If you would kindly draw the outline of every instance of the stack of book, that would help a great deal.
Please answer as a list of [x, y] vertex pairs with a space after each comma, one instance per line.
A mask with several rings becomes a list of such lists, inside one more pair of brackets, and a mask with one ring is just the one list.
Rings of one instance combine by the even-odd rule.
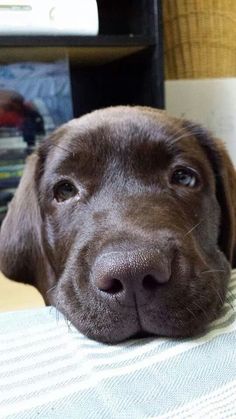
[[23, 173], [26, 157], [33, 151], [36, 144], [37, 135], [44, 135], [44, 124], [43, 119], [34, 105], [25, 103], [23, 98], [17, 93], [13, 91], [0, 91], [0, 224], [6, 213], [8, 205], [14, 194]]
[[4, 217], [7, 210], [7, 207], [14, 194], [15, 190], [19, 183], [20, 178], [22, 175], [27, 154], [26, 147], [22, 147], [23, 140], [20, 136], [18, 137], [9, 137], [9, 149], [6, 145], [6, 138], [0, 138], [0, 224]]
[[51, 133], [55, 128], [71, 119], [73, 115], [69, 67], [68, 59], [62, 57], [62, 59], [58, 61], [48, 63], [32, 62], [23, 62], [0, 65], [0, 224], [6, 213], [8, 205], [14, 194], [15, 190], [18, 185], [23, 172], [26, 158], [43, 138]]

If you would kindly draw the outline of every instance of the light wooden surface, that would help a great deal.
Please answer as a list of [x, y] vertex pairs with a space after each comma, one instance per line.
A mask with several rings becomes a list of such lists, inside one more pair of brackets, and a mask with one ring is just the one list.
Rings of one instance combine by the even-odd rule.
[[24, 309], [45, 306], [42, 298], [38, 291], [34, 287], [12, 281], [11, 281], [5, 277], [0, 273], [0, 312], [7, 311], [12, 311], [20, 309]]

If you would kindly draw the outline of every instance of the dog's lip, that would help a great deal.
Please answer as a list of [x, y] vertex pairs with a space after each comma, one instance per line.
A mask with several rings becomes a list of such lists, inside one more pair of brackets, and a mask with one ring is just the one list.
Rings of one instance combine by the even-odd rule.
[[157, 336], [153, 333], [149, 333], [149, 332], [142, 329], [140, 329], [140, 330], [130, 337], [129, 339], [142, 339], [155, 337]]

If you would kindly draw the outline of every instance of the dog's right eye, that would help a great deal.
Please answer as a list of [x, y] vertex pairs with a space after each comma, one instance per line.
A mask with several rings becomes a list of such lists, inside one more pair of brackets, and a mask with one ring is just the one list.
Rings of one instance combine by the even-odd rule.
[[179, 167], [172, 173], [171, 182], [172, 184], [181, 186], [189, 188], [195, 188], [197, 187], [199, 183], [199, 179], [197, 174], [196, 171], [190, 168], [186, 167]]
[[77, 195], [78, 191], [74, 185], [71, 182], [67, 181], [60, 181], [54, 188], [54, 197], [57, 201], [58, 202], [62, 202], [67, 200]]

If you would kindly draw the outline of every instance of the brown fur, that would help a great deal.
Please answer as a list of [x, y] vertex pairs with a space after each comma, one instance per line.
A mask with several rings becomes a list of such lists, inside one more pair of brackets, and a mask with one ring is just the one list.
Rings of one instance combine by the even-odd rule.
[[[216, 318], [224, 301], [231, 268], [236, 263], [235, 244], [236, 179], [234, 169], [222, 143], [201, 127], [186, 121], [170, 117], [163, 111], [139, 107], [115, 107], [94, 112], [66, 124], [53, 133], [28, 160], [22, 180], [4, 221], [0, 235], [0, 269], [9, 277], [15, 280], [34, 284], [42, 294], [47, 304], [56, 305], [79, 330], [92, 338], [106, 342], [117, 342], [138, 334], [148, 333], [173, 337], [193, 335], [202, 331], [209, 322]], [[184, 166], [191, 167], [199, 174], [200, 182], [196, 189], [170, 183], [171, 174], [175, 168]], [[64, 202], [56, 202], [53, 189], [59, 180], [65, 178], [71, 180], [80, 194]]]

